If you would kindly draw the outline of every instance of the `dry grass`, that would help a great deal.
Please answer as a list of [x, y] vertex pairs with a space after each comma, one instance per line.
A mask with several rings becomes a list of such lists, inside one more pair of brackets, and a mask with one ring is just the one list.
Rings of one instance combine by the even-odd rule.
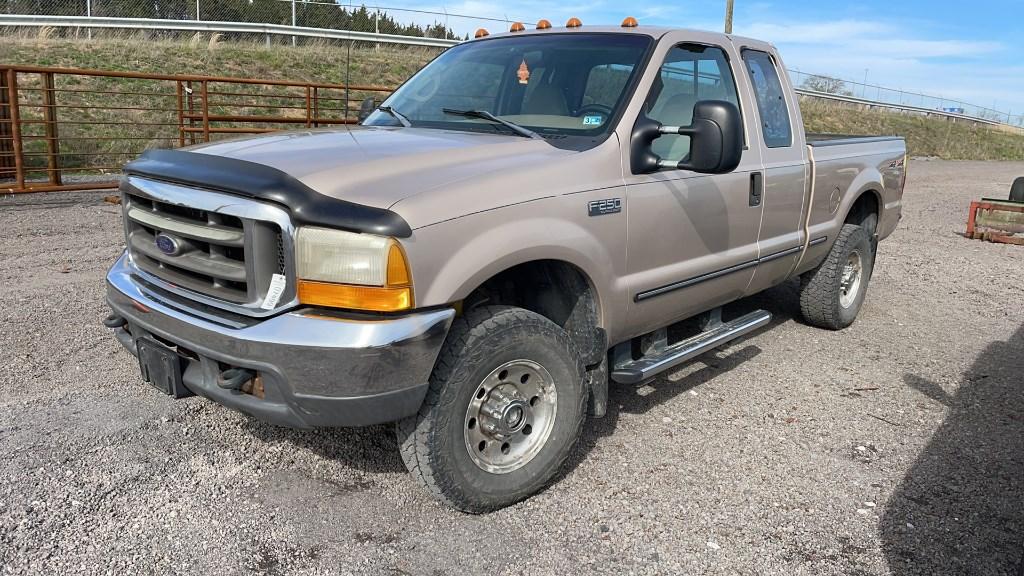
[[[349, 58], [348, 46], [325, 41], [308, 41], [297, 47], [278, 44], [266, 45], [263, 40], [241, 41], [218, 34], [211, 35], [199, 33], [168, 39], [145, 31], [98, 36], [93, 39], [58, 37], [50, 30], [44, 33], [0, 36], [0, 64], [51, 66], [173, 74], [194, 74], [334, 83], [344, 83], [346, 79], [346, 62]], [[351, 83], [396, 86], [438, 53], [437, 49], [425, 47], [382, 47], [357, 46], [351, 50]]]

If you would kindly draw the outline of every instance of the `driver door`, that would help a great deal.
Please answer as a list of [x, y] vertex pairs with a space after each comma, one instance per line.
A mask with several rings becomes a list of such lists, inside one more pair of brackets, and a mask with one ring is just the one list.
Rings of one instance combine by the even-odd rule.
[[[628, 229], [627, 260], [631, 333], [638, 335], [744, 296], [753, 276], [758, 254], [758, 235], [762, 210], [751, 201], [751, 185], [762, 169], [759, 147], [745, 146], [740, 164], [734, 172], [720, 175], [706, 175], [683, 170], [665, 170], [650, 174], [630, 174], [627, 150], [625, 166]], [[742, 111], [751, 105], [741, 98], [730, 62], [740, 61], [730, 47], [682, 42], [671, 47], [662, 57], [662, 63], [643, 108], [647, 116], [665, 125], [684, 126], [691, 124], [694, 103], [702, 100], [729, 100]], [[653, 151], [665, 160], [678, 161], [690, 154], [689, 136], [664, 136], [654, 141]], [[744, 114], [744, 134], [754, 133], [748, 115]]]

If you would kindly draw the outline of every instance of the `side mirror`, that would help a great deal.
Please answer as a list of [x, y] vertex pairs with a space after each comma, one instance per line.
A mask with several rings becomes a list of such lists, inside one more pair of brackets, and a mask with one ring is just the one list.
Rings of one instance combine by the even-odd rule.
[[359, 124], [365, 121], [368, 116], [373, 113], [376, 108], [375, 98], [371, 97], [367, 97], [361, 102], [358, 117]]
[[[708, 100], [697, 102], [694, 106], [692, 123], [685, 127], [665, 126], [644, 116], [637, 120], [631, 139], [631, 167], [634, 174], [651, 173], [663, 169], [680, 169], [709, 174], [721, 174], [733, 171], [739, 164], [743, 148], [743, 132], [741, 115], [735, 104], [725, 101]], [[650, 149], [654, 140], [666, 134], [690, 135], [691, 144], [689, 157], [676, 162], [663, 160]]]

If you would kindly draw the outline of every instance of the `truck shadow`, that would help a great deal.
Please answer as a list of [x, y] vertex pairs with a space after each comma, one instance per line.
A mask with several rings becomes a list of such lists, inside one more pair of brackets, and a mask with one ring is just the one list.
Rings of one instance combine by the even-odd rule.
[[1024, 325], [1006, 342], [993, 342], [979, 355], [952, 396], [939, 384], [909, 373], [904, 376], [905, 383], [931, 400], [947, 407], [948, 415], [889, 500], [880, 523], [883, 548], [891, 573], [898, 576], [952, 574], [1024, 576], [1024, 445]]
[[308, 450], [328, 460], [337, 462], [347, 467], [369, 474], [383, 474], [408, 473], [401, 459], [393, 425], [381, 425], [358, 428], [321, 428], [309, 430], [299, 430], [278, 427], [248, 418], [242, 425], [245, 430], [260, 441], [265, 443], [286, 442], [300, 450]]

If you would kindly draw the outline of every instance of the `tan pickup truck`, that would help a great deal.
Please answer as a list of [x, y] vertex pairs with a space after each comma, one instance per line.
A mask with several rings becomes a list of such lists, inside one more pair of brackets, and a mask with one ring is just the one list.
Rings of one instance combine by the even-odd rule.
[[270, 423], [292, 427], [355, 426], [395, 422], [402, 457], [415, 478], [441, 500], [462, 511], [487, 512], [526, 498], [549, 483], [569, 456], [586, 418], [605, 414], [609, 385], [634, 386], [770, 322], [767, 311], [723, 319], [721, 306], [799, 276], [801, 310], [808, 325], [841, 330], [853, 322], [866, 296], [878, 242], [893, 232], [900, 218], [906, 146], [900, 137], [805, 137], [798, 102], [775, 48], [765, 42], [709, 32], [633, 26], [589, 27], [574, 25], [483, 36], [448, 49], [405, 83], [358, 126], [275, 133], [171, 151], [150, 151], [126, 167], [121, 187], [127, 248], [106, 277], [111, 315], [105, 322], [139, 362], [144, 379], [175, 398], [197, 394]]

